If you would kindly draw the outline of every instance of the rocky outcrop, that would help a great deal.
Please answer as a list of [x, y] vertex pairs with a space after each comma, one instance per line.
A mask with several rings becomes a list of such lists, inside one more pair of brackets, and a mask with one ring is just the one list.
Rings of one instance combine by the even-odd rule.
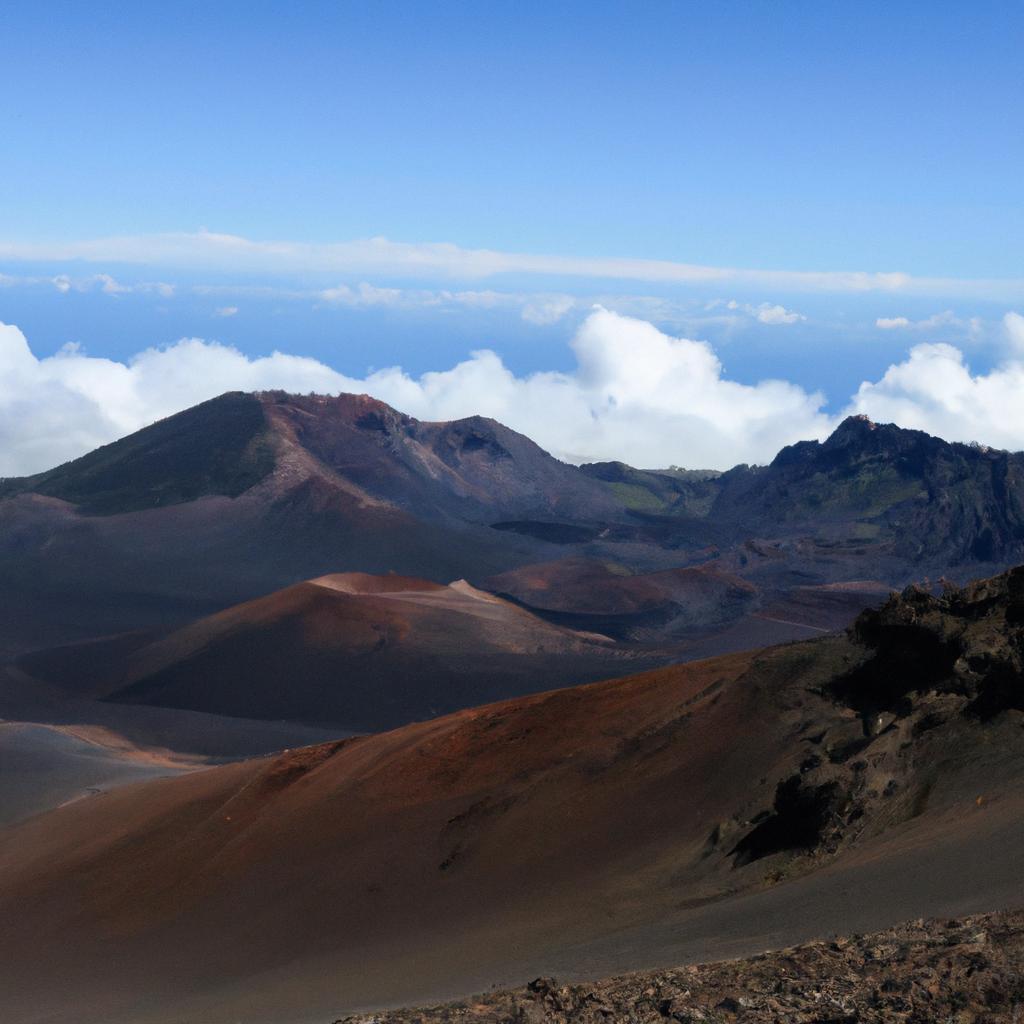
[[512, 1024], [607, 1024], [614, 1021], [648, 1024], [923, 1024], [942, 1021], [958, 1024], [1004, 1024], [1024, 1018], [1024, 911], [945, 920], [920, 920], [879, 933], [818, 942], [747, 959], [628, 975], [596, 983], [562, 985], [550, 978], [538, 978], [520, 990], [494, 992], [448, 1005], [345, 1017], [334, 1024]]
[[899, 717], [921, 713], [928, 693], [927, 728], [932, 728], [959, 712], [987, 719], [1006, 709], [1024, 710], [1024, 566], [960, 589], [950, 587], [940, 598], [914, 586], [891, 598], [881, 608], [864, 612], [853, 625], [853, 636], [872, 652], [870, 659], [834, 684], [833, 692], [869, 720], [874, 716], [892, 714]]
[[[779, 704], [802, 705], [808, 715], [800, 728], [804, 755], [777, 781], [772, 805], [742, 819], [724, 823], [711, 838], [710, 847], [728, 851], [736, 868], [777, 854], [773, 877], [787, 877], [786, 859], [828, 858], [861, 839], [922, 815], [939, 790], [961, 787], [956, 799], [971, 799], [966, 785], [983, 783], [975, 771], [985, 749], [995, 745], [1007, 759], [1018, 749], [1019, 715], [1008, 717], [1003, 712], [1024, 712], [1024, 571], [1024, 566], [960, 589], [949, 587], [941, 597], [914, 586], [860, 615], [847, 634], [847, 647], [828, 674], [816, 683], [805, 674], [799, 685], [804, 695], [790, 685], [788, 664], [800, 647], [768, 652], [754, 672], [779, 682], [771, 685]], [[810, 691], [828, 702], [816, 708], [804, 696]], [[980, 808], [986, 799], [982, 790], [974, 799]]]

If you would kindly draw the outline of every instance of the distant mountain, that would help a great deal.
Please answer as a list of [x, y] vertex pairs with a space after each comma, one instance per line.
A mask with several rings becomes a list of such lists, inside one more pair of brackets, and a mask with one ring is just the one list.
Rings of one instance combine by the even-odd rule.
[[[826, 442], [803, 442], [784, 449], [768, 467], [740, 466], [726, 472], [634, 469], [617, 462], [574, 467], [558, 461], [526, 438], [491, 420], [475, 417], [448, 423], [423, 423], [367, 396], [296, 396], [276, 393], [226, 394], [41, 475], [0, 481], [0, 569], [8, 611], [0, 620], [0, 655], [136, 629], [165, 630], [300, 581], [336, 572], [397, 573], [445, 584], [463, 577], [477, 587], [493, 576], [504, 593], [555, 620], [595, 629], [592, 585], [562, 586], [572, 576], [596, 581], [603, 565], [616, 565], [612, 592], [649, 590], [643, 614], [667, 635], [712, 636], [756, 612], [779, 629], [757, 642], [808, 635], [822, 624], [804, 616], [807, 588], [870, 581], [874, 593], [924, 576], [961, 578], [995, 571], [1024, 558], [1024, 455], [944, 442], [917, 431], [848, 418]], [[702, 566], [706, 579], [731, 578], [752, 589], [744, 599], [712, 600], [670, 597], [657, 613], [651, 590], [669, 581], [623, 584], [622, 579]], [[536, 589], [506, 574], [565, 559], [557, 601], [535, 601]], [[659, 640], [658, 630], [608, 622], [621, 640]]]
[[611, 515], [619, 506], [606, 489], [501, 425], [479, 418], [443, 424], [423, 424], [365, 396], [313, 397], [235, 393], [199, 405], [47, 473], [0, 482], [0, 562], [8, 594], [16, 595], [8, 622], [0, 621], [0, 640], [14, 650], [109, 632], [176, 624], [296, 581], [334, 571], [397, 572], [443, 580], [491, 574], [551, 550], [544, 542], [518, 532], [491, 530], [494, 522]]
[[1008, 565], [1024, 557], [1024, 455], [972, 445], [948, 443], [923, 432], [874, 423], [864, 417], [848, 417], [825, 442], [804, 441], [783, 449], [768, 467], [739, 466], [719, 475], [703, 474], [696, 479], [677, 474], [640, 471], [613, 462], [584, 466], [581, 471], [610, 485], [638, 518], [645, 518], [669, 540], [674, 519], [680, 535], [726, 545], [750, 537], [780, 539], [790, 546], [799, 539], [838, 550], [856, 548], [865, 564], [896, 578], [908, 571], [956, 571], [961, 567]]
[[189, 502], [211, 495], [235, 497], [264, 480], [275, 468], [276, 450], [262, 403], [253, 394], [229, 393], [154, 424], [52, 470], [28, 477], [0, 480], [0, 498], [28, 492], [60, 499], [76, 506], [85, 515], [109, 515]]
[[133, 1022], [331, 1020], [358, 1007], [433, 1000], [552, 974], [569, 979], [692, 960], [729, 959], [845, 931], [865, 932], [909, 919], [1004, 907], [1019, 900], [1024, 826], [1024, 568], [937, 597], [913, 588], [860, 618], [848, 634], [665, 668], [624, 679], [517, 698], [384, 733], [329, 743], [125, 788], [65, 806], [0, 832], [0, 917], [0, 1001], [7, 1020]]
[[980, 563], [1019, 559], [1024, 551], [1024, 454], [993, 450], [976, 445], [952, 444], [918, 431], [873, 423], [862, 416], [847, 418], [825, 442], [801, 442], [782, 450], [765, 471], [725, 474], [711, 514], [746, 524], [760, 524], [775, 532], [813, 523], [822, 533], [860, 528], [861, 539], [889, 545], [894, 555], [909, 562]]
[[483, 416], [442, 423], [423, 423], [365, 395], [301, 396], [269, 391], [257, 394], [229, 393], [178, 414], [48, 472], [0, 483], [0, 496], [34, 493], [62, 499], [91, 515], [107, 515], [191, 502], [205, 496], [235, 497], [274, 476], [279, 491], [301, 480], [314, 481], [364, 504], [386, 503], [424, 517], [488, 521], [519, 516], [542, 515], [590, 518], [618, 510], [619, 505], [607, 491], [574, 468], [553, 458], [529, 439]]

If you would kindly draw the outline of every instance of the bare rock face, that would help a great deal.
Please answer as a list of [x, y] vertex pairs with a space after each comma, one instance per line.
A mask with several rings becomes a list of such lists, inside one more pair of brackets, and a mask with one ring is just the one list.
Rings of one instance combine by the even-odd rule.
[[[1024, 566], [958, 590], [951, 588], [939, 598], [913, 586], [878, 609], [864, 612], [854, 624], [853, 635], [874, 652], [870, 660], [848, 676], [837, 681], [833, 690], [867, 718], [888, 713], [901, 717], [920, 709], [915, 696], [928, 689], [945, 698], [946, 711], [960, 710], [986, 720], [1003, 710], [1024, 708]], [[930, 729], [943, 720], [943, 711], [937, 706], [925, 725]]]
[[[980, 786], [976, 801], [982, 806], [985, 777], [970, 760], [980, 743], [1001, 745], [1006, 762], [1019, 727], [1002, 712], [1024, 712], [1024, 571], [1024, 566], [960, 589], [949, 588], [941, 598], [915, 586], [860, 615], [847, 634], [854, 654], [846, 669], [836, 672], [815, 689], [838, 708], [839, 718], [809, 718], [802, 734], [806, 753], [797, 768], [778, 782], [772, 808], [752, 821], [754, 827], [734, 840], [730, 850], [736, 867], [786, 851], [828, 856], [891, 825], [918, 817], [955, 776], [965, 798], [968, 784]], [[1003, 741], [979, 739], [999, 722], [1009, 732]]]
[[538, 978], [521, 990], [496, 992], [442, 1006], [345, 1017], [334, 1024], [453, 1024], [467, 1020], [480, 1024], [605, 1024], [617, 1020], [638, 1024], [733, 1024], [923, 1024], [942, 1021], [958, 1024], [1003, 1024], [1024, 1018], [1024, 913], [1016, 912], [941, 921], [916, 921], [884, 932], [814, 943], [748, 959], [628, 975], [591, 984], [561, 985], [553, 978]]
[[712, 482], [717, 491], [711, 516], [773, 533], [787, 529], [805, 533], [812, 526], [835, 545], [858, 538], [879, 557], [921, 565], [1004, 564], [1020, 560], [1024, 542], [1024, 455], [972, 445], [948, 443], [920, 431], [903, 429], [892, 424], [875, 424], [863, 417], [848, 417], [825, 442], [803, 441], [783, 449], [769, 466], [761, 468], [737, 467]]

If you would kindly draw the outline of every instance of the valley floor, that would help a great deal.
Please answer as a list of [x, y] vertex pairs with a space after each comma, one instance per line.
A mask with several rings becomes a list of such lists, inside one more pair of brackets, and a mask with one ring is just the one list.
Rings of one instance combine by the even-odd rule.
[[347, 1017], [335, 1024], [502, 1024], [519, 1021], [529, 1024], [606, 1024], [611, 1021], [725, 1024], [738, 1020], [746, 1024], [920, 1024], [942, 1021], [951, 1024], [992, 1024], [1024, 1021], [1024, 911], [935, 920], [920, 920], [876, 933], [813, 943], [749, 958], [617, 977], [596, 983], [563, 985], [551, 978], [538, 978], [522, 989], [499, 991], [441, 1006]]

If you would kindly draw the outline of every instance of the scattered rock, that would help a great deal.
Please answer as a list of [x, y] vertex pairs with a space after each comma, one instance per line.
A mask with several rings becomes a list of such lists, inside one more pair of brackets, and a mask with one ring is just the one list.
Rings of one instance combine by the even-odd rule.
[[1024, 911], [938, 921], [915, 921], [881, 933], [810, 944], [752, 958], [619, 977], [595, 983], [561, 985], [552, 978], [537, 978], [520, 991], [495, 991], [469, 1002], [343, 1018], [334, 1024], [549, 1024], [607, 1024], [612, 1021], [633, 1024], [784, 1024], [1000, 1024], [1024, 1020]]

